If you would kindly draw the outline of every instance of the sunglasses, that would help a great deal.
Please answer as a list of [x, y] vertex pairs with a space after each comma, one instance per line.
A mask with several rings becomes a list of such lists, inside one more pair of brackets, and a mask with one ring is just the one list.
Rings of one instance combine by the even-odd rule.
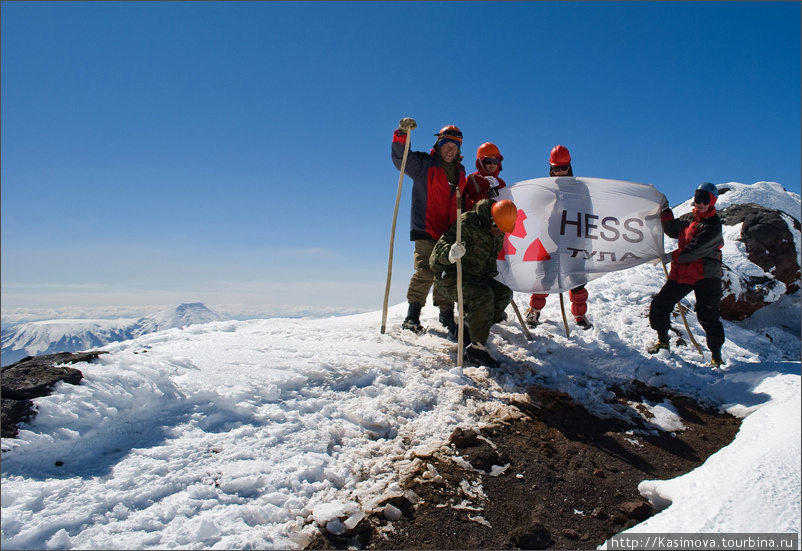
[[495, 222], [493, 218], [491, 216], [491, 224], [492, 228], [497, 230], [499, 229]]
[[499, 159], [493, 158], [485, 158], [482, 160], [483, 164], [498, 164], [500, 163]]
[[462, 133], [459, 131], [450, 130], [446, 130], [440, 134], [436, 135], [442, 137], [453, 137], [462, 139], [463, 137]]
[[698, 203], [707, 204], [711, 203], [710, 194], [705, 191], [701, 191], [694, 194], [694, 202]]
[[551, 168], [555, 171], [567, 171], [572, 166], [569, 164], [567, 165], [553, 166], [552, 164]]

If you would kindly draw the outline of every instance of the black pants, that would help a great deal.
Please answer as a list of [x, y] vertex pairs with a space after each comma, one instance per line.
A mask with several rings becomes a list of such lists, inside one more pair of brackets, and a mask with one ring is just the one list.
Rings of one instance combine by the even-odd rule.
[[652, 301], [649, 312], [650, 326], [660, 334], [667, 334], [670, 328], [670, 315], [676, 304], [693, 290], [696, 298], [696, 312], [698, 320], [706, 334], [708, 348], [712, 353], [719, 355], [725, 339], [724, 329], [720, 319], [720, 304], [722, 296], [721, 280], [717, 278], [709, 278], [700, 280], [694, 284], [681, 284], [669, 279]]

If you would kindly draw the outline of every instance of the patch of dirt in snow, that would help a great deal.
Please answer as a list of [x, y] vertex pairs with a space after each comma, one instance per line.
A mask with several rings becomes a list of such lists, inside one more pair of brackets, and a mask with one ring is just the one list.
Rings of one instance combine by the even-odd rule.
[[[403, 484], [421, 500], [398, 497], [388, 501], [399, 512], [392, 521], [381, 513], [368, 516], [354, 531], [337, 537], [327, 532], [314, 540], [306, 549], [595, 549], [609, 538], [656, 513], [636, 489], [643, 479], [670, 479], [695, 469], [716, 451], [732, 442], [740, 426], [740, 420], [686, 398], [634, 381], [627, 389], [613, 388], [621, 405], [656, 404], [669, 400], [681, 418], [685, 430], [666, 433], [640, 422], [597, 418], [565, 394], [552, 390], [532, 387], [527, 399], [513, 404], [524, 414], [466, 434], [419, 463], [421, 467]], [[649, 417], [648, 408], [635, 406], [645, 419]]]

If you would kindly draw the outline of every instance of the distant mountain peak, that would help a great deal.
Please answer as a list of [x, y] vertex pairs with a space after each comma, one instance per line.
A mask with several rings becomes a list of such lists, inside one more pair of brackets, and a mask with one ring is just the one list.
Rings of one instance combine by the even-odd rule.
[[49, 354], [63, 352], [76, 352], [104, 346], [109, 343], [125, 341], [153, 332], [225, 320], [230, 319], [210, 309], [200, 302], [193, 302], [167, 308], [141, 318], [110, 320], [84, 320], [80, 319], [62, 320], [51, 320], [22, 324], [2, 333], [2, 365], [9, 365], [29, 355]]

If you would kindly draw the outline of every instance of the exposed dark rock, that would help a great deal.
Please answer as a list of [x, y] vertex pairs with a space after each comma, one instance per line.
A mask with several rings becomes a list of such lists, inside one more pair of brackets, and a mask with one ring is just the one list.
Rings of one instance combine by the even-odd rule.
[[80, 370], [59, 365], [93, 361], [106, 351], [94, 351], [81, 353], [58, 353], [25, 358], [15, 363], [2, 368], [2, 438], [15, 438], [18, 433], [18, 423], [30, 421], [37, 413], [31, 399], [49, 395], [56, 383], [61, 381], [72, 384], [79, 384], [83, 376]]
[[473, 468], [486, 473], [491, 473], [494, 467], [502, 467], [509, 462], [509, 458], [499, 453], [495, 450], [491, 448], [489, 444], [485, 444], [480, 446], [469, 448], [462, 452], [462, 457], [468, 461]]
[[634, 501], [621, 504], [619, 508], [627, 517], [640, 522], [650, 517], [653, 511], [650, 505], [644, 501]]
[[[630, 430], [649, 426], [645, 420], [604, 419], [596, 417], [561, 392], [532, 386], [527, 393], [531, 400], [516, 402], [526, 416], [477, 429], [478, 445], [460, 449], [452, 441], [444, 449], [434, 453], [401, 483], [401, 489], [416, 497], [413, 503], [405, 497], [394, 497], [388, 502], [402, 511], [391, 519], [384, 512], [385, 501], [366, 514], [371, 526], [354, 537], [335, 536], [324, 529], [305, 549], [521, 549], [596, 549], [608, 539], [656, 513], [637, 490], [642, 480], [668, 480], [692, 470], [733, 439], [741, 423], [738, 419], [673, 393], [635, 381], [616, 387], [614, 401], [623, 404], [670, 400], [682, 417], [687, 430], [672, 433], [645, 431], [633, 435]], [[510, 464], [502, 473], [476, 469], [482, 458], [492, 458], [485, 467]], [[424, 476], [427, 469], [430, 463], [443, 479], [436, 482]], [[602, 468], [607, 476], [602, 477], [595, 473]]]
[[800, 288], [801, 269], [799, 263], [799, 253], [796, 249], [794, 236], [783, 214], [792, 221], [794, 231], [799, 232], [802, 228], [795, 215], [751, 203], [730, 206], [718, 212], [724, 224], [730, 226], [742, 224], [740, 240], [744, 243], [748, 260], [762, 269], [766, 275], [759, 276], [740, 274], [730, 271], [725, 266], [725, 275], [723, 280], [724, 296], [721, 303], [721, 318], [728, 320], [742, 320], [770, 303], [767, 298], [781, 282], [785, 287], [785, 294], [795, 294]]
[[20, 422], [28, 422], [35, 416], [37, 412], [33, 403], [31, 400], [21, 400], [9, 399], [2, 397], [2, 409], [0, 413], [1, 435], [4, 438], [15, 438], [18, 433], [18, 428], [17, 424]]
[[512, 541], [517, 548], [527, 550], [543, 550], [548, 549], [553, 542], [549, 530], [541, 524], [535, 524], [520, 528], [512, 534]]
[[471, 429], [464, 429], [458, 426], [451, 435], [449, 441], [458, 448], [465, 448], [479, 445], [478, 434], [477, 432]]

